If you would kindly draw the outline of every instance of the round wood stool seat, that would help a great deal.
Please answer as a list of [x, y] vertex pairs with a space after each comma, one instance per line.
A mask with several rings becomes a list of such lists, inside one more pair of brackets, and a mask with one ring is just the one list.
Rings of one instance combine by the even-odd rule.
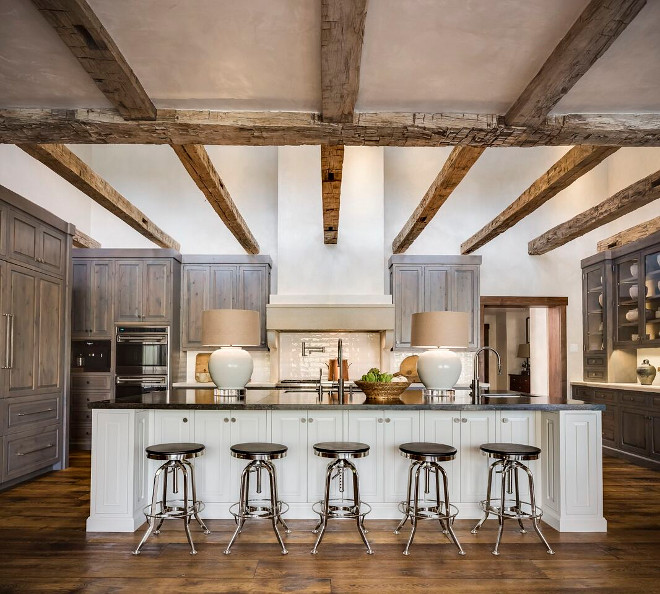
[[446, 461], [453, 460], [457, 453], [457, 448], [444, 444], [429, 442], [412, 442], [402, 444], [398, 447], [401, 453], [404, 457], [414, 460], [425, 461]]
[[289, 447], [282, 444], [263, 442], [251, 442], [247, 443], [241, 443], [230, 446], [231, 455], [236, 458], [254, 460], [266, 460], [279, 459], [285, 457]]

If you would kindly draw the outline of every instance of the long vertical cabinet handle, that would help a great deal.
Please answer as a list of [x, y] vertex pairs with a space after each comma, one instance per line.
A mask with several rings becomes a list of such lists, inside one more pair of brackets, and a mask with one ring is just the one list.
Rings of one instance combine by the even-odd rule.
[[11, 314], [2, 314], [5, 319], [5, 359], [2, 368], [5, 369], [10, 369], [10, 336], [11, 332], [10, 325], [10, 318]]
[[10, 345], [10, 350], [9, 369], [13, 369], [14, 363], [14, 318], [15, 318], [14, 314], [9, 314], [9, 318], [11, 321]]

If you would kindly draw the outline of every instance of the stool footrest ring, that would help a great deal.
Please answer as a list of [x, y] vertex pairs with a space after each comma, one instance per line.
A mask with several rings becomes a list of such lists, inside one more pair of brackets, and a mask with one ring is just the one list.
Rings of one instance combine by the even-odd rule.
[[352, 500], [330, 499], [326, 510], [324, 499], [316, 502], [312, 506], [313, 511], [322, 518], [325, 514], [330, 519], [355, 519], [359, 517], [362, 518], [373, 510], [370, 505], [362, 501], [356, 506]]
[[184, 505], [184, 500], [168, 500], [167, 505], [163, 506], [162, 501], [158, 501], [155, 505], [156, 511], [152, 509], [154, 507], [151, 503], [143, 508], [143, 512], [147, 519], [152, 518], [158, 520], [181, 519], [194, 516], [204, 509], [204, 503], [200, 501], [193, 503], [189, 503], [187, 509]]
[[446, 509], [444, 502], [439, 503], [441, 504], [427, 502], [431, 505], [419, 505], [417, 511], [417, 515], [414, 516], [414, 506], [410, 502], [402, 501], [398, 505], [398, 510], [403, 514], [411, 518], [415, 517], [419, 520], [449, 520], [452, 524], [459, 512], [457, 507], [451, 504], [449, 506], [449, 510]]
[[501, 500], [492, 499], [489, 506], [487, 500], [483, 500], [479, 503], [483, 511], [498, 517], [502, 516], [506, 519], [540, 519], [543, 514], [543, 510], [537, 505], [534, 510], [529, 502], [520, 501], [517, 505], [515, 499], [505, 499], [503, 511], [500, 507]]
[[270, 499], [257, 500], [253, 499], [248, 501], [245, 511], [241, 515], [240, 508], [241, 503], [235, 503], [230, 507], [229, 511], [234, 517], [236, 521], [241, 518], [260, 519], [270, 519], [281, 516], [289, 511], [289, 505], [282, 501], [277, 501], [277, 507], [274, 511]]

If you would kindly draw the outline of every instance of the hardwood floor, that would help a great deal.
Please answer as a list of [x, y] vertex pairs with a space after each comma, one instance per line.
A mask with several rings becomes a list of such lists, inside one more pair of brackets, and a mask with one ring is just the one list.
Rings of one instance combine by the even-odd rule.
[[379, 594], [420, 592], [546, 592], [593, 590], [599, 592], [660, 592], [660, 473], [613, 458], [604, 459], [605, 513], [609, 523], [608, 534], [561, 534], [544, 525], [544, 532], [557, 554], [549, 556], [534, 534], [520, 535], [509, 521], [498, 558], [490, 554], [496, 533], [496, 522], [490, 519], [477, 536], [469, 533], [473, 521], [456, 521], [456, 532], [467, 554], [462, 558], [433, 523], [422, 523], [409, 557], [401, 555], [407, 534], [393, 535], [394, 521], [366, 521], [375, 555], [367, 556], [352, 523], [338, 522], [331, 526], [316, 558], [309, 553], [313, 542], [312, 521], [289, 521], [293, 531], [286, 539], [290, 555], [282, 556], [267, 523], [251, 522], [227, 557], [222, 553], [233, 529], [233, 521], [208, 521], [212, 534], [192, 533], [200, 554], [190, 557], [184, 535], [177, 522], [166, 525], [160, 536], [150, 539], [139, 558], [130, 554], [143, 534], [85, 533], [85, 520], [88, 514], [90, 455], [78, 452], [72, 455], [72, 466], [0, 494], [0, 592], [185, 592], [375, 592]]

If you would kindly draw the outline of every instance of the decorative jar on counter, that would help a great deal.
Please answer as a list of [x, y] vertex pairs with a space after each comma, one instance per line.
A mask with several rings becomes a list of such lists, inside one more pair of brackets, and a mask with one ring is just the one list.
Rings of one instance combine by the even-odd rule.
[[642, 385], [651, 385], [655, 379], [656, 373], [656, 368], [652, 365], [650, 363], [648, 359], [644, 359], [641, 365], [637, 367], [636, 371], [639, 380]]

